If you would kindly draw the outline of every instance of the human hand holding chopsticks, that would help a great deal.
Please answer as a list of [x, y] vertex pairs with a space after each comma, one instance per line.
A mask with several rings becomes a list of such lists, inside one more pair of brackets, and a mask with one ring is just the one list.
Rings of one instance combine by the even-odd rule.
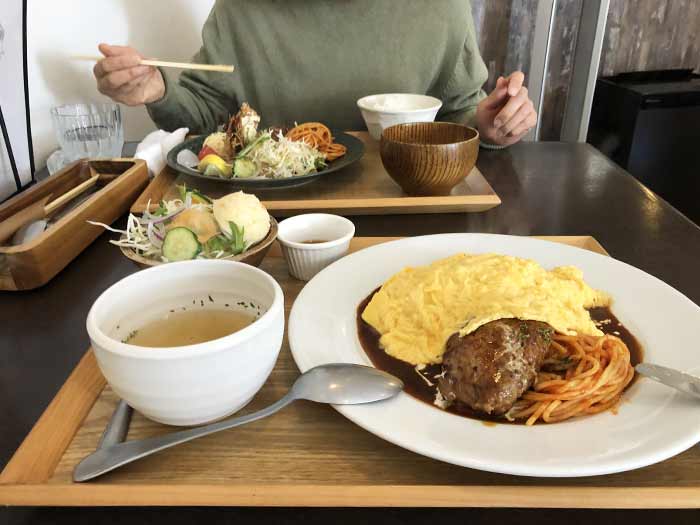
[[94, 56], [74, 56], [75, 59], [97, 61], [94, 71], [99, 91], [116, 101], [132, 106], [150, 103], [158, 100], [165, 95], [165, 83], [162, 75], [156, 66], [183, 69], [212, 71], [222, 73], [231, 73], [235, 70], [233, 65], [204, 64], [184, 62], [173, 62], [154, 59], [145, 59], [133, 48], [126, 46], [114, 46], [102, 43], [99, 48], [105, 58]]
[[527, 89], [523, 84], [525, 78], [523, 72], [517, 71], [506, 77], [499, 77], [493, 91], [478, 104], [477, 109], [476, 119], [481, 138], [484, 142], [500, 145], [510, 145], [519, 141], [537, 122], [537, 115]]
[[154, 102], [162, 98], [165, 94], [165, 83], [161, 73], [156, 67], [142, 64], [142, 56], [133, 48], [126, 46], [114, 46], [106, 44], [99, 44], [99, 50], [106, 57], [97, 62], [93, 69], [97, 82], [98, 90], [115, 101], [130, 106], [134, 106]]

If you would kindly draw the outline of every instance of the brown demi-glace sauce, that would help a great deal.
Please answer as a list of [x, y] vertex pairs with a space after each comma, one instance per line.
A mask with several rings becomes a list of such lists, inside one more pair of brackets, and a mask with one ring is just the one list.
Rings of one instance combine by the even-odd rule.
[[[361, 314], [378, 289], [361, 302], [356, 312], [358, 337], [365, 352], [375, 367], [391, 374], [402, 380], [404, 384], [404, 391], [416, 398], [433, 406], [437, 388], [438, 376], [442, 371], [441, 365], [428, 365], [419, 372], [434, 385], [430, 385], [419, 376], [414, 366], [389, 355], [381, 348], [379, 342], [380, 336], [378, 332], [361, 318]], [[604, 322], [598, 326], [604, 333], [617, 336], [627, 345], [630, 351], [631, 362], [633, 366], [642, 361], [642, 349], [638, 341], [621, 323], [615, 316], [608, 307], [590, 309], [591, 318], [597, 322]], [[447, 412], [474, 419], [478, 419], [488, 425], [496, 423], [507, 423], [524, 424], [524, 420], [511, 422], [501, 416], [491, 416], [474, 410], [462, 403], [456, 402], [446, 408]]]

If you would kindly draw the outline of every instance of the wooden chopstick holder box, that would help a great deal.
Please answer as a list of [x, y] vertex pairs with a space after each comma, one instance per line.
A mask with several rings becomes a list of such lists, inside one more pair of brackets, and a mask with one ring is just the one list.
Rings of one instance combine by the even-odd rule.
[[103, 232], [103, 228], [89, 224], [87, 220], [110, 224], [125, 213], [148, 183], [148, 170], [144, 160], [127, 158], [104, 160], [79, 160], [0, 205], [0, 222], [50, 194], [53, 200], [70, 190], [96, 173], [100, 175], [95, 193], [66, 213], [39, 235], [20, 245], [0, 246], [0, 290], [28, 290], [44, 285], [65, 267]]

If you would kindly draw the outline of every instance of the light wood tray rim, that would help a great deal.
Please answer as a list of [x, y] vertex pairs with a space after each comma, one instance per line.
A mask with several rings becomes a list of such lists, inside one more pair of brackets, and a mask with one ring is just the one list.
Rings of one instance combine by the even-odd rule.
[[63, 485], [28, 484], [9, 486], [0, 485], [0, 503], [13, 506], [182, 506], [307, 507], [402, 507], [561, 508], [606, 509], [665, 509], [700, 508], [700, 487], [573, 487], [566, 486], [470, 485], [461, 486], [437, 485], [227, 485], [220, 484], [176, 485], [85, 484]]

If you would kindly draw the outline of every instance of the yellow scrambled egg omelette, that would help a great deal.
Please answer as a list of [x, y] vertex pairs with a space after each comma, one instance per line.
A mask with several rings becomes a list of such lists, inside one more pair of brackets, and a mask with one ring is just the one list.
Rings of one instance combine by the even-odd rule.
[[603, 335], [591, 319], [587, 308], [610, 305], [609, 296], [588, 286], [584, 281], [582, 271], [572, 266], [564, 266], [547, 271], [534, 261], [515, 257], [492, 254], [458, 254], [422, 267], [406, 268], [389, 279], [374, 296], [362, 314], [362, 319], [381, 333], [380, 344], [389, 355], [413, 364], [441, 363], [448, 337], [458, 331], [463, 335], [467, 335], [486, 323], [503, 318], [513, 318], [546, 322], [558, 332], [564, 334]]

